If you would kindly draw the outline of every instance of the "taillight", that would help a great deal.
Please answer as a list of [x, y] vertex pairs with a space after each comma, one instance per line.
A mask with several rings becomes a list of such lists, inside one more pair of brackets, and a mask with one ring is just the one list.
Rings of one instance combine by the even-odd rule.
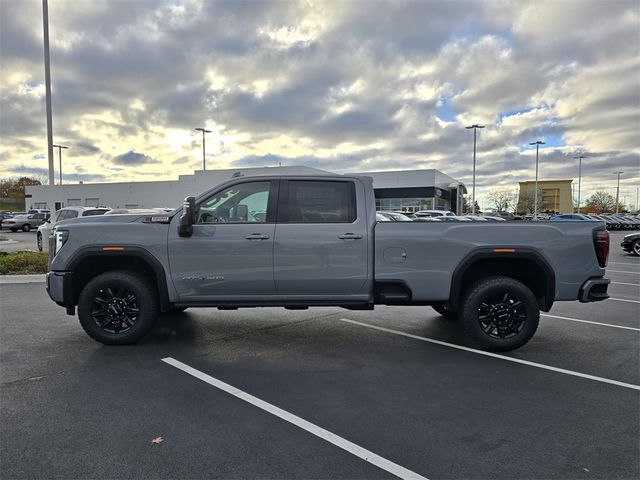
[[607, 266], [609, 251], [610, 240], [609, 239], [609, 232], [606, 230], [595, 230], [594, 233], [594, 245], [599, 266], [603, 268]]

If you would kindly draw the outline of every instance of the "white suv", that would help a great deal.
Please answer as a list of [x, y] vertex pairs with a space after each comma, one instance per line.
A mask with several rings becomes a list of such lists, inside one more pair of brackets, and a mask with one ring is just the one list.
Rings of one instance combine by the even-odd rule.
[[421, 210], [414, 213], [414, 214], [419, 217], [440, 217], [447, 216], [456, 217], [455, 213], [451, 212], [452, 211], [440, 210]]
[[57, 222], [64, 220], [85, 216], [102, 215], [111, 210], [108, 208], [103, 208], [76, 206], [72, 206], [62, 208], [54, 213], [50, 218], [37, 229], [37, 242], [38, 250], [43, 251], [48, 251], [48, 238], [52, 229]]

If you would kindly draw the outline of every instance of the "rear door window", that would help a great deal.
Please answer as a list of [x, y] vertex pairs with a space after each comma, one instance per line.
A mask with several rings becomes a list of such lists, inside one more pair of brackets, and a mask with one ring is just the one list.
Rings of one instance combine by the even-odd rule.
[[356, 204], [355, 185], [350, 181], [288, 180], [285, 184], [281, 197], [284, 201], [280, 203], [277, 220], [281, 223], [353, 223], [356, 219]]

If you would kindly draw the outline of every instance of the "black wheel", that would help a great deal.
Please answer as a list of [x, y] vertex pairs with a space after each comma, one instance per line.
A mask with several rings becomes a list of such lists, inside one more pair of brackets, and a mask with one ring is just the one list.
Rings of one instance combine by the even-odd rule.
[[639, 256], [640, 256], [640, 239], [637, 240], [636, 239], [632, 246], [632, 251], [634, 255]]
[[460, 314], [466, 334], [483, 349], [498, 351], [509, 351], [520, 347], [528, 342], [532, 337], [537, 329], [539, 322], [539, 308], [536, 298], [529, 288], [522, 283], [510, 277], [496, 276], [482, 279], [473, 284], [467, 292], [463, 301]]
[[43, 235], [39, 232], [37, 232], [37, 247], [39, 251], [43, 251], [42, 236]]
[[87, 334], [97, 341], [106, 344], [117, 345], [134, 343], [146, 334], [152, 326], [158, 315], [158, 305], [157, 294], [154, 288], [144, 277], [129, 271], [110, 271], [99, 275], [86, 284], [80, 295], [78, 302], [78, 314], [81, 325]]
[[23, 233], [24, 232], [29, 232], [30, 230], [30, 225], [28, 224], [26, 224], [22, 226]]
[[451, 319], [455, 319], [457, 316], [456, 312], [451, 311], [449, 307], [446, 303], [441, 303], [439, 304], [430, 305], [437, 313], [444, 317]]
[[17, 232], [17, 228], [10, 228], [11, 232], [15, 232], [13, 233]]

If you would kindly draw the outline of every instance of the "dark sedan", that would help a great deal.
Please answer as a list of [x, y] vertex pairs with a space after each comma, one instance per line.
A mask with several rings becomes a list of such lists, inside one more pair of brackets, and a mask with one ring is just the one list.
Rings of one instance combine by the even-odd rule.
[[622, 249], [627, 252], [632, 253], [637, 256], [640, 256], [640, 233], [634, 233], [625, 236], [621, 244]]

